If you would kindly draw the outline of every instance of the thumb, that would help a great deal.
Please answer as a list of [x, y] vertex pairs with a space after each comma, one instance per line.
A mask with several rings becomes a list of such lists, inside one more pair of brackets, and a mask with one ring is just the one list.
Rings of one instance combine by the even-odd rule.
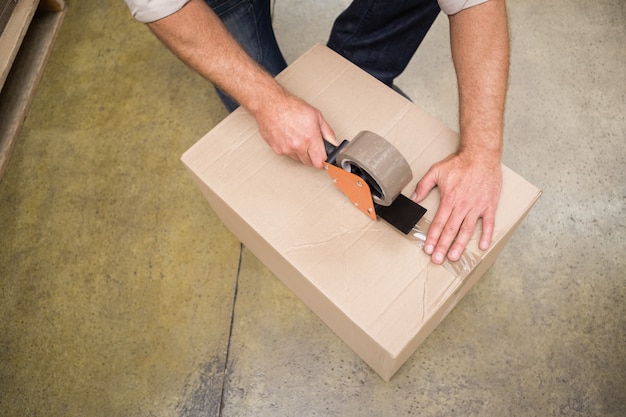
[[322, 138], [327, 140], [332, 143], [336, 143], [336, 138], [334, 133], [332, 129], [321, 114], [320, 113], [320, 118], [319, 122], [321, 134], [322, 134]]
[[324, 146], [322, 140], [315, 140], [309, 148], [308, 152], [313, 166], [317, 168], [323, 168], [323, 163], [327, 157]]
[[436, 176], [432, 167], [431, 167], [427, 173], [423, 176], [417, 184], [415, 191], [411, 197], [414, 202], [418, 203], [425, 199], [429, 193], [437, 184], [436, 180]]

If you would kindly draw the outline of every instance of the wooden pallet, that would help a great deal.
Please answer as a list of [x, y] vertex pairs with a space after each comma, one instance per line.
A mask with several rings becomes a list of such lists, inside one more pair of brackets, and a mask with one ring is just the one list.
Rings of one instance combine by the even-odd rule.
[[66, 12], [64, 0], [18, 0], [0, 37], [0, 181], [2, 178], [26, 116], [53, 44]]

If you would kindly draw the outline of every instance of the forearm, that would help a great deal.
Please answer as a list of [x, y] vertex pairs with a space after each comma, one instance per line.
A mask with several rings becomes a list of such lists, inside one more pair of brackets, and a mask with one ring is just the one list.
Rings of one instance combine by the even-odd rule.
[[460, 125], [461, 141], [459, 152], [476, 158], [483, 157], [499, 161], [502, 149], [503, 117], [508, 79], [509, 57], [509, 42], [506, 9], [504, 0], [492, 0], [450, 16], [450, 31], [452, 54], [459, 86]]
[[179, 11], [162, 19], [148, 24], [157, 37], [164, 43], [184, 62], [203, 76], [218, 86], [248, 110], [256, 120], [261, 135], [275, 153], [289, 156], [305, 164], [321, 168], [326, 157], [322, 137], [334, 142], [334, 134], [319, 110], [290, 94], [256, 63], [246, 53], [231, 36], [215, 13], [201, 0], [192, 0]]
[[274, 79], [252, 60], [232, 37], [212, 10], [201, 0], [191, 0], [178, 12], [157, 21], [147, 24], [153, 33], [187, 65], [218, 86], [254, 114], [262, 109], [263, 105], [272, 97], [284, 96], [286, 92], [276, 83]]

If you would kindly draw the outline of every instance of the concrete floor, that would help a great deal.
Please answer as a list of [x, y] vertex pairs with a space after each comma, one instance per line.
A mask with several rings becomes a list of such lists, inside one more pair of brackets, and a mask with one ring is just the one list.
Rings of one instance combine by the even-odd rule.
[[[544, 190], [544, 195], [490, 270], [388, 384], [380, 379], [226, 230], [189, 179], [178, 157], [226, 115], [210, 85], [175, 59], [142, 25], [133, 21], [121, 0], [69, 1], [69, 11], [0, 190], [0, 415], [6, 416], [526, 416], [626, 416], [626, 131], [625, 127], [626, 63], [626, 7], [624, 1], [509, 0], [513, 52], [503, 162]], [[456, 90], [447, 44], [447, 21], [442, 15], [398, 84], [420, 106], [452, 126], [456, 126]], [[276, 31], [289, 62], [317, 41], [324, 42], [333, 17], [347, 2], [279, 0], [275, 4]]]

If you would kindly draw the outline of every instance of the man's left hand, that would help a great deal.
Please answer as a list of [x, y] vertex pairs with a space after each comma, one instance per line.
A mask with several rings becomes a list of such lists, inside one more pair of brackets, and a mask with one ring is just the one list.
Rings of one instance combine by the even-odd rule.
[[482, 219], [482, 231], [479, 248], [484, 251], [490, 246], [494, 229], [495, 214], [499, 199], [502, 181], [502, 172], [499, 158], [480, 157], [476, 155], [469, 155], [459, 152], [433, 165], [418, 183], [412, 199], [417, 202], [421, 202], [436, 185], [440, 191], [440, 204], [432, 223], [425, 242], [424, 251], [431, 256], [433, 263], [440, 264], [444, 262], [446, 255], [451, 262], [459, 260], [475, 229], [478, 219]]

